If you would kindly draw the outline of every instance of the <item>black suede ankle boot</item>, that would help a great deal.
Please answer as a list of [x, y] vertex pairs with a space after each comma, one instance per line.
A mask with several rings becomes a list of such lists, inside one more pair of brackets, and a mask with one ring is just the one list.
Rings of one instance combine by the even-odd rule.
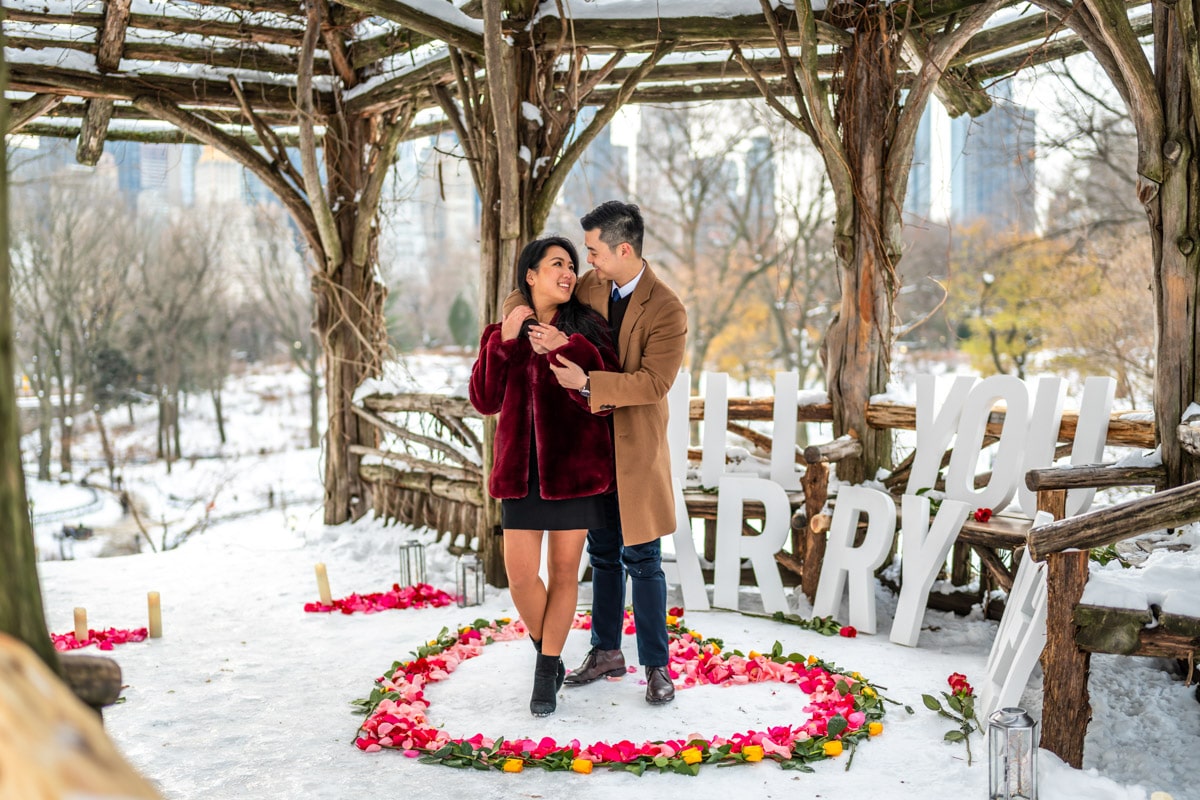
[[559, 656], [548, 656], [538, 653], [534, 676], [534, 682], [530, 705], [530, 710], [533, 715], [540, 717], [552, 714], [556, 709], [556, 695], [560, 685], [558, 676], [564, 668]]
[[[563, 687], [566, 673], [564, 664], [559, 656], [556, 684], [556, 691]], [[539, 655], [542, 653], [541, 640], [537, 640], [530, 637], [534, 647]]]

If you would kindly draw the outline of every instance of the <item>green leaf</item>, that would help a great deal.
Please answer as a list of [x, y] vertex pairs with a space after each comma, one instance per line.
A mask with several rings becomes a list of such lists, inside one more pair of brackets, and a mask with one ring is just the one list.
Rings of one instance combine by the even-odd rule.
[[653, 760], [654, 764], [661, 769], [666, 767], [669, 763], [670, 759], [662, 755], [654, 756]]
[[936, 711], [942, 711], [942, 706], [940, 702], [930, 694], [923, 694], [922, 699], [924, 704], [928, 709]]
[[952, 730], [947, 732], [944, 736], [944, 741], [956, 742], [965, 741], [966, 737], [961, 731]]
[[827, 734], [831, 739], [836, 737], [848, 728], [847, 720], [839, 714], [828, 719], [827, 726]]

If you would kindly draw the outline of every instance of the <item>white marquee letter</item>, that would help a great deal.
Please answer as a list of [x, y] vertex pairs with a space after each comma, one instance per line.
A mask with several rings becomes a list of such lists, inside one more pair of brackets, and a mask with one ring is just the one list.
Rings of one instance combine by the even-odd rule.
[[[838, 613], [843, 593], [849, 582], [849, 624], [868, 634], [876, 632], [874, 572], [888, 556], [895, 530], [896, 509], [892, 497], [885, 492], [860, 486], [846, 486], [839, 491], [828, 537], [828, 541], [813, 609], [814, 616], [834, 616]], [[867, 532], [861, 547], [854, 547], [856, 529], [860, 512], [867, 514]]]
[[938, 397], [938, 379], [932, 375], [918, 375], [916, 379], [916, 431], [917, 445], [909, 481], [905, 489], [906, 494], [914, 494], [921, 489], [934, 487], [944, 454], [951, 444], [956, 432], [963, 407], [976, 381], [972, 376], [956, 376], [944, 399]]
[[[782, 548], [790, 529], [790, 505], [785, 492], [778, 484], [761, 478], [726, 476], [720, 479], [718, 499], [716, 558], [714, 568], [713, 605], [737, 610], [741, 560], [743, 556], [750, 559], [761, 594], [764, 609], [769, 615], [778, 611], [787, 613], [788, 607], [774, 554]], [[746, 500], [757, 500], [763, 503], [765, 514], [762, 533], [757, 536], [742, 536], [743, 504]]]
[[943, 500], [930, 528], [930, 499], [921, 496], [905, 495], [902, 499], [902, 584], [890, 636], [892, 642], [912, 647], [917, 645], [920, 628], [932, 585], [964, 521], [972, 509], [967, 503], [951, 500]]
[[[999, 375], [987, 378], [972, 390], [964, 408], [946, 478], [946, 497], [998, 512], [1008, 505], [1016, 489], [1027, 427], [1030, 407], [1029, 387], [1015, 376]], [[974, 480], [988, 420], [996, 399], [1004, 399], [1007, 405], [1005, 418], [993, 463], [991, 479], [986, 487], [978, 491], [974, 490]]]

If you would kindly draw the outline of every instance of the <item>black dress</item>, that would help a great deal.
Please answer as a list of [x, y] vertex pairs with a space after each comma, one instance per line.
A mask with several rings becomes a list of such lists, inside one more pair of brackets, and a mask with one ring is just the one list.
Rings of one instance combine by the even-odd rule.
[[555, 531], [606, 527], [604, 495], [596, 495], [558, 500], [545, 500], [540, 495], [535, 438], [531, 431], [529, 470], [529, 493], [523, 498], [501, 500], [502, 527], [506, 529]]

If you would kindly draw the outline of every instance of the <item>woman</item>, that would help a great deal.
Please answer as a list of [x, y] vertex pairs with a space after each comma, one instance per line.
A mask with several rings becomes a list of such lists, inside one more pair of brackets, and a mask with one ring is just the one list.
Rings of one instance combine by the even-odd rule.
[[[592, 414], [584, 395], [561, 387], [548, 366], [560, 354], [590, 370], [618, 370], [606, 320], [574, 298], [578, 259], [574, 246], [564, 237], [547, 237], [528, 243], [517, 262], [517, 285], [527, 304], [514, 309], [501, 323], [489, 325], [482, 334], [479, 355], [471, 373], [470, 401], [482, 415], [499, 414], [489, 492], [502, 502], [505, 566], [514, 603], [538, 651], [530, 709], [536, 717], [553, 713], [565, 673], [561, 653], [578, 601], [578, 570], [588, 528], [605, 526], [603, 496], [616, 490], [611, 430], [607, 420]], [[543, 531], [551, 532], [548, 544], [548, 586], [538, 577]]]

